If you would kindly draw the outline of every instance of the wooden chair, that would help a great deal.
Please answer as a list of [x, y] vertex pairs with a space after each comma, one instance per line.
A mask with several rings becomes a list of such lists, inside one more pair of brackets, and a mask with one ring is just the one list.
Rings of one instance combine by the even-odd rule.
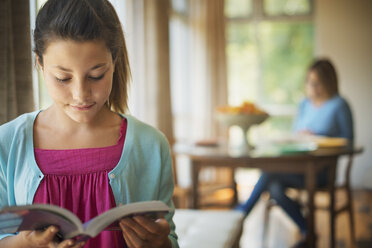
[[[199, 195], [201, 199], [200, 204], [201, 208], [215, 207], [230, 208], [234, 207], [237, 203], [237, 190], [236, 183], [234, 177], [234, 170], [231, 168], [212, 168], [216, 171], [214, 179], [210, 182], [202, 183], [199, 184]], [[178, 184], [177, 171], [176, 160], [173, 155], [173, 168], [175, 187], [173, 196], [173, 200], [176, 208], [191, 208], [192, 195], [191, 191], [191, 187], [183, 187]], [[214, 198], [214, 194], [219, 191], [225, 190], [227, 189], [232, 192], [231, 197], [228, 201], [220, 202]]]
[[[348, 158], [345, 176], [345, 183], [342, 185], [335, 185], [335, 172], [330, 172], [329, 182], [334, 182], [329, 184], [329, 186], [324, 188], [318, 188], [316, 192], [325, 192], [329, 194], [330, 200], [328, 206], [315, 206], [316, 209], [328, 211], [330, 216], [330, 246], [331, 248], [335, 247], [335, 221], [337, 216], [343, 212], [347, 212], [349, 216], [350, 235], [352, 247], [356, 247], [356, 241], [353, 208], [353, 202], [352, 193], [350, 185], [350, 178], [351, 170], [353, 162], [353, 153]], [[268, 199], [264, 216], [263, 244], [264, 244], [267, 236], [270, 211], [271, 208], [276, 205], [274, 201]], [[336, 209], [335, 202], [335, 196], [337, 190], [345, 190], [346, 192], [347, 198], [346, 202], [343, 206]], [[301, 206], [305, 206], [301, 196], [305, 193], [304, 190], [295, 189], [298, 194], [297, 200]]]
[[173, 201], [176, 208], [189, 208], [191, 200], [191, 190], [188, 186], [187, 188], [179, 186], [178, 182], [177, 173], [176, 159], [175, 156], [172, 156], [172, 164], [173, 174], [174, 184]]
[[[181, 247], [188, 248], [201, 248], [213, 246], [215, 248], [239, 248], [240, 238], [242, 234], [244, 218], [244, 214], [239, 211], [231, 210], [203, 210], [181, 209], [179, 208], [189, 208], [191, 205], [191, 188], [183, 188], [178, 185], [177, 176], [176, 160], [173, 155], [173, 168], [175, 187], [173, 196], [173, 200], [177, 209], [174, 216], [174, 222], [177, 227], [178, 241]], [[201, 189], [201, 196], [213, 193], [214, 191], [225, 187], [225, 185], [216, 184], [209, 187], [205, 187]], [[235, 183], [232, 187], [236, 188]]]

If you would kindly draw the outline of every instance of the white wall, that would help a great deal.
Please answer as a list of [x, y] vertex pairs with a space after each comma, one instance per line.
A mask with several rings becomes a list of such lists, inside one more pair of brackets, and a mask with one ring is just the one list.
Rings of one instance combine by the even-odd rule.
[[350, 103], [354, 116], [354, 120], [356, 140], [356, 144], [364, 147], [364, 153], [356, 158], [352, 173], [352, 186], [360, 188], [367, 188], [372, 189], [372, 1], [368, 0], [315, 0], [315, 23], [316, 27], [315, 38], [316, 56], [326, 56], [333, 60], [339, 75], [341, 93]]

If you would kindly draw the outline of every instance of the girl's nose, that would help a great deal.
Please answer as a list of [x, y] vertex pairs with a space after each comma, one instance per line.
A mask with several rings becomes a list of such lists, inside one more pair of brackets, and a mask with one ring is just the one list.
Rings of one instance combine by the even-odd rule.
[[83, 103], [90, 97], [91, 93], [91, 88], [89, 82], [86, 82], [85, 79], [81, 79], [76, 81], [73, 88], [73, 98], [77, 101]]

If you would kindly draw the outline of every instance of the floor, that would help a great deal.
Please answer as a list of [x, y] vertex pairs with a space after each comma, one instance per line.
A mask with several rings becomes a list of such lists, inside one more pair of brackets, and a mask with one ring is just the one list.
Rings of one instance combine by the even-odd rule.
[[[264, 195], [252, 211], [250, 215], [246, 218], [240, 244], [241, 248], [261, 247], [274, 248], [283, 248], [290, 247], [297, 242], [300, 236], [299, 232], [296, 226], [279, 207], [274, 207], [270, 212], [269, 223], [266, 238], [263, 238], [263, 232], [264, 228], [263, 223], [265, 207], [267, 202], [268, 197]], [[354, 212], [356, 227], [357, 247], [361, 248], [372, 247], [372, 191], [364, 190], [357, 190], [353, 192], [354, 198]], [[316, 214], [316, 228], [318, 247], [323, 248], [329, 247], [329, 227], [328, 223], [329, 217], [326, 211], [319, 210]], [[351, 247], [349, 232], [349, 224], [348, 215], [345, 213], [339, 216], [336, 221], [336, 247], [341, 248], [346, 248]], [[318, 194], [315, 199], [316, 203], [326, 206], [328, 202], [328, 196], [325, 194]], [[346, 197], [344, 192], [338, 192], [336, 199], [336, 204], [342, 204]], [[241, 188], [239, 191], [239, 199], [246, 199], [249, 192], [245, 192]], [[221, 192], [216, 195], [226, 201], [229, 196], [229, 192]]]
[[[266, 200], [261, 200], [252, 211], [245, 221], [243, 234], [241, 240], [241, 248], [256, 247], [261, 247], [280, 248], [291, 247], [298, 239], [300, 235], [296, 226], [279, 207], [276, 207], [270, 212], [268, 232], [265, 239], [263, 239], [263, 222]], [[359, 248], [372, 247], [372, 191], [362, 190], [354, 191], [354, 207], [356, 227], [357, 244]], [[329, 234], [328, 215], [326, 211], [318, 211], [316, 214], [316, 231], [318, 239], [318, 248], [324, 248], [329, 247]], [[336, 247], [341, 248], [351, 247], [350, 241], [348, 216], [346, 213], [339, 216], [336, 222]], [[324, 195], [318, 195], [316, 201], [319, 202], [326, 202], [328, 198]], [[342, 204], [342, 202], [345, 198], [344, 194], [340, 192], [337, 197], [337, 202]]]
[[[275, 207], [270, 211], [269, 226], [266, 237], [267, 238], [263, 238], [263, 222], [267, 196], [264, 195], [252, 211], [250, 215], [246, 218], [240, 244], [241, 248], [255, 247], [282, 248], [291, 247], [299, 238], [299, 232], [296, 226], [279, 207]], [[358, 248], [372, 247], [372, 190], [362, 190], [361, 189], [353, 191], [354, 203], [354, 208], [355, 228]], [[256, 170], [251, 170], [247, 171], [241, 171], [235, 174], [235, 179], [237, 183], [238, 195], [238, 200], [243, 201], [247, 199], [260, 175], [260, 171]], [[318, 248], [329, 248], [329, 216], [327, 212], [320, 210], [316, 212], [315, 220]], [[346, 248], [351, 247], [348, 214], [345, 212], [336, 219], [336, 248]], [[215, 202], [216, 198], [221, 203], [225, 203], [230, 203], [234, 192], [230, 189], [218, 190], [213, 194], [208, 193], [199, 199], [201, 203]], [[316, 204], [327, 205], [328, 201], [328, 196], [324, 193], [322, 194], [317, 194], [315, 200]], [[345, 192], [339, 191], [336, 197], [336, 206], [343, 203], [346, 198]], [[180, 206], [189, 206], [189, 201], [185, 200]], [[227, 178], [231, 178], [226, 171], [223, 171], [223, 175]], [[216, 208], [216, 204], [208, 207], [206, 208]], [[186, 199], [186, 196], [181, 199]]]

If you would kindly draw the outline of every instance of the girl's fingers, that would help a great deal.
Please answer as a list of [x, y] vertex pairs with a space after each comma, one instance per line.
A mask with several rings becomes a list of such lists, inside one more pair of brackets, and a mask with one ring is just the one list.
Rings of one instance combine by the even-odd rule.
[[129, 248], [138, 247], [143, 247], [146, 241], [139, 237], [135, 231], [130, 227], [124, 224], [125, 223], [121, 221], [120, 224], [123, 234], [123, 236]]
[[74, 245], [74, 241], [69, 239], [70, 240], [65, 240], [58, 245], [58, 248], [68, 248], [73, 246]]
[[80, 248], [84, 246], [86, 242], [74, 243], [76, 242], [70, 239], [68, 240], [66, 240], [62, 242], [58, 245], [58, 248]]
[[155, 234], [157, 229], [157, 225], [154, 220], [147, 218], [143, 216], [134, 216], [133, 218], [135, 222], [139, 224], [142, 227], [147, 230], [147, 231]]
[[135, 247], [131, 240], [131, 238], [130, 240], [127, 234], [123, 232], [123, 237], [128, 248], [133, 248]]
[[38, 231], [34, 231], [33, 233], [34, 235], [33, 239], [37, 242], [35, 243], [43, 244], [47, 244], [52, 242], [56, 233], [58, 232], [58, 229], [56, 227], [52, 226], [51, 226], [46, 229], [46, 230], [42, 232]]
[[124, 239], [125, 239], [129, 247], [143, 247], [147, 244], [150, 244], [155, 247], [160, 247], [164, 244], [165, 240], [168, 240], [168, 236], [170, 229], [168, 222], [164, 218], [160, 218], [155, 221], [146, 217], [142, 216], [136, 216], [132, 218], [125, 218], [120, 221], [120, 226], [122, 230]]
[[130, 218], [126, 218], [124, 219], [119, 223], [125, 227], [129, 227], [140, 239], [145, 240], [151, 240], [152, 233], [151, 233], [145, 228], [134, 220]]
[[74, 246], [72, 247], [75, 248], [81, 248], [87, 243], [85, 242], [82, 242], [78, 243]]
[[145, 217], [141, 216], [136, 216], [135, 215], [134, 220], [142, 226], [149, 232], [157, 235], [165, 233], [168, 235], [170, 231], [170, 228], [168, 222], [164, 219], [166, 218], [160, 218], [154, 221]]

